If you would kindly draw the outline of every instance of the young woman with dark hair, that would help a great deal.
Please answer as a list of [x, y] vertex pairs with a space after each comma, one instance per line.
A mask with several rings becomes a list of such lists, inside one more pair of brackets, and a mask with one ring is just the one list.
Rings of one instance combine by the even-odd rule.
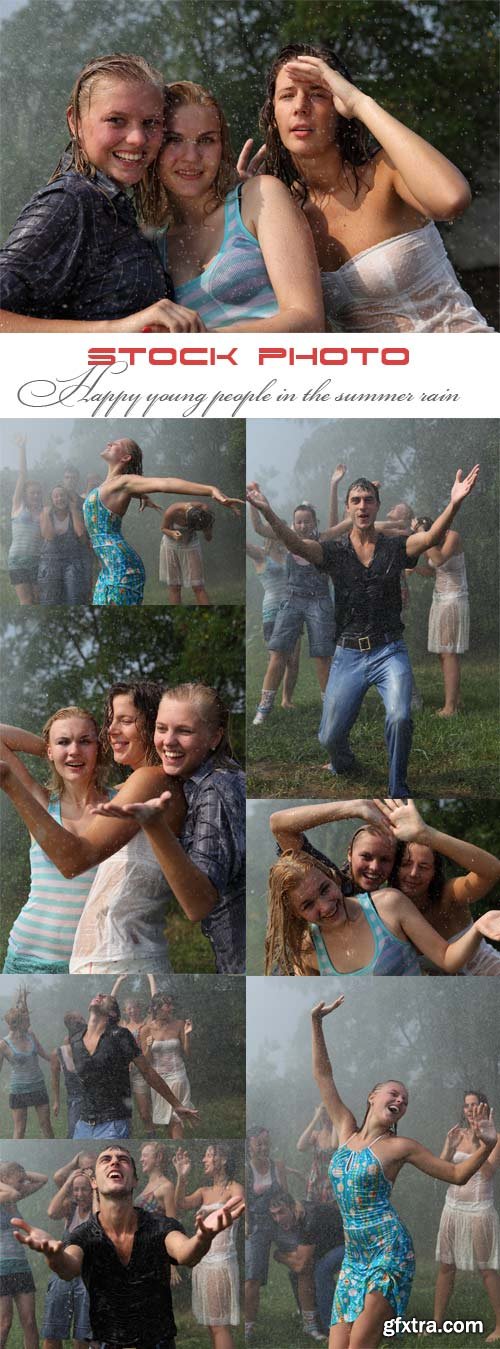
[[[464, 1187], [450, 1186], [447, 1192], [437, 1237], [436, 1258], [439, 1264], [435, 1293], [434, 1318], [438, 1326], [442, 1327], [447, 1305], [452, 1294], [457, 1269], [479, 1272], [495, 1316], [495, 1326], [486, 1339], [486, 1344], [500, 1341], [500, 1223], [494, 1200], [494, 1176], [500, 1164], [500, 1137], [495, 1146], [483, 1165]], [[477, 1133], [474, 1119], [475, 1109], [481, 1105], [488, 1107], [487, 1096], [473, 1089], [464, 1092], [461, 1124], [454, 1125], [447, 1133], [441, 1156], [444, 1160], [456, 1162], [466, 1159], [477, 1147]]]

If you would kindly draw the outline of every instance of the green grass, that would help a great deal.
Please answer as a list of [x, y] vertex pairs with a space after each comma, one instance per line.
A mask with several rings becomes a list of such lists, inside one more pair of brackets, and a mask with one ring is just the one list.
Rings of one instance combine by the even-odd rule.
[[[283, 712], [278, 694], [274, 710], [261, 728], [250, 725], [259, 698], [265, 661], [264, 656], [247, 671], [248, 745], [248, 797], [368, 797], [387, 794], [387, 758], [383, 732], [384, 718], [383, 705], [375, 689], [366, 696], [350, 740], [361, 770], [357, 776], [333, 778], [322, 766], [327, 755], [316, 738], [322, 709], [319, 689], [313, 664], [304, 658], [295, 697], [295, 711]], [[414, 713], [414, 733], [409, 773], [412, 796], [443, 797], [497, 797], [498, 789], [497, 709], [498, 705], [497, 670], [495, 663], [464, 658], [462, 686], [463, 713], [452, 719], [441, 719], [434, 714], [442, 704], [442, 685], [437, 658], [413, 665], [417, 683], [424, 700], [424, 711]]]
[[[195, 1105], [200, 1111], [200, 1120], [197, 1126], [186, 1131], [186, 1138], [221, 1138], [242, 1136], [245, 1129], [245, 1096], [243, 1092], [225, 1096], [222, 1089], [214, 1091], [213, 1086], [195, 1092]], [[12, 1114], [8, 1106], [8, 1074], [4, 1071], [0, 1085], [0, 1138], [11, 1139], [13, 1133]], [[65, 1091], [61, 1088], [61, 1110], [58, 1118], [51, 1117], [55, 1137], [61, 1139], [67, 1137], [65, 1102]], [[41, 1136], [36, 1109], [30, 1108], [28, 1112], [26, 1139], [37, 1139]], [[134, 1101], [133, 1113], [132, 1138], [142, 1139], [150, 1135], [140, 1118]], [[168, 1135], [166, 1127], [157, 1127], [157, 1137], [166, 1139]], [[47, 1071], [46, 1082], [49, 1090], [49, 1075]]]
[[[269, 1284], [262, 1292], [259, 1318], [251, 1349], [310, 1349], [312, 1341], [303, 1334], [299, 1317], [295, 1313], [295, 1305], [286, 1272], [271, 1261]], [[457, 1274], [455, 1291], [447, 1310], [447, 1320], [483, 1320], [486, 1335], [493, 1327], [494, 1318], [480, 1278], [472, 1275]], [[416, 1276], [408, 1310], [406, 1314], [407, 1319], [431, 1320], [436, 1269], [435, 1263], [418, 1258]], [[441, 1334], [437, 1337], [408, 1334], [383, 1340], [384, 1346], [397, 1346], [402, 1349], [428, 1349], [435, 1342], [442, 1349], [477, 1349], [485, 1342], [482, 1334], [456, 1334], [450, 1335]]]
[[[207, 590], [211, 604], [218, 605], [240, 605], [245, 603], [245, 578], [242, 570], [241, 577], [226, 577], [218, 582], [207, 581]], [[166, 586], [153, 578], [147, 580], [144, 595], [144, 605], [168, 606], [168, 592]], [[0, 607], [4, 610], [14, 610], [20, 607], [14, 587], [10, 583], [7, 575], [4, 571], [0, 576]], [[182, 606], [195, 606], [195, 600], [192, 588], [184, 588], [182, 592]]]
[[[177, 903], [172, 899], [167, 915], [166, 931], [172, 968], [175, 973], [215, 973], [215, 961], [210, 943], [204, 936], [198, 923], [192, 923], [180, 912]], [[0, 968], [2, 968], [5, 958], [9, 934], [15, 919], [27, 897], [14, 893], [3, 895], [2, 903], [0, 954]]]

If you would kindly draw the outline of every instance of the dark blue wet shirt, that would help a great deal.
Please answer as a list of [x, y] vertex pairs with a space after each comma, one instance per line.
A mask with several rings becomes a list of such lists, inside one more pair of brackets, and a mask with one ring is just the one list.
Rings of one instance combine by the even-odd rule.
[[91, 179], [69, 168], [58, 178], [38, 191], [23, 209], [0, 253], [0, 308], [39, 319], [71, 319], [89, 322], [122, 318], [137, 312], [163, 298], [172, 298], [173, 290], [156, 248], [139, 230], [132, 200], [120, 187], [100, 171]]

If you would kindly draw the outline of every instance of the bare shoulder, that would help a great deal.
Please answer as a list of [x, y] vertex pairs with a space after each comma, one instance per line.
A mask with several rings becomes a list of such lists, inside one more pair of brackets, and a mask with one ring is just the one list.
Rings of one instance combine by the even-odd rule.
[[244, 203], [250, 206], [267, 201], [283, 202], [292, 200], [290, 191], [280, 179], [270, 174], [257, 174], [242, 185], [241, 198]]
[[381, 911], [392, 912], [401, 907], [401, 905], [409, 902], [399, 889], [392, 887], [388, 887], [372, 893], [372, 898], [377, 908]]

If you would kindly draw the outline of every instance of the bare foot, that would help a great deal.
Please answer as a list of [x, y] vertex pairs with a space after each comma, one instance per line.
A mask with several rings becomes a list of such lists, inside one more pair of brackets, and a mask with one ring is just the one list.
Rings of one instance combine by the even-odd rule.
[[294, 704], [290, 702], [283, 701], [282, 700], [281, 705], [282, 710], [287, 710], [296, 711], [295, 706]]
[[500, 1343], [500, 1326], [496, 1326], [489, 1336], [486, 1337], [486, 1343]]
[[445, 707], [436, 711], [435, 715], [441, 717], [451, 717], [458, 714], [458, 709], [454, 709], [448, 710]]

